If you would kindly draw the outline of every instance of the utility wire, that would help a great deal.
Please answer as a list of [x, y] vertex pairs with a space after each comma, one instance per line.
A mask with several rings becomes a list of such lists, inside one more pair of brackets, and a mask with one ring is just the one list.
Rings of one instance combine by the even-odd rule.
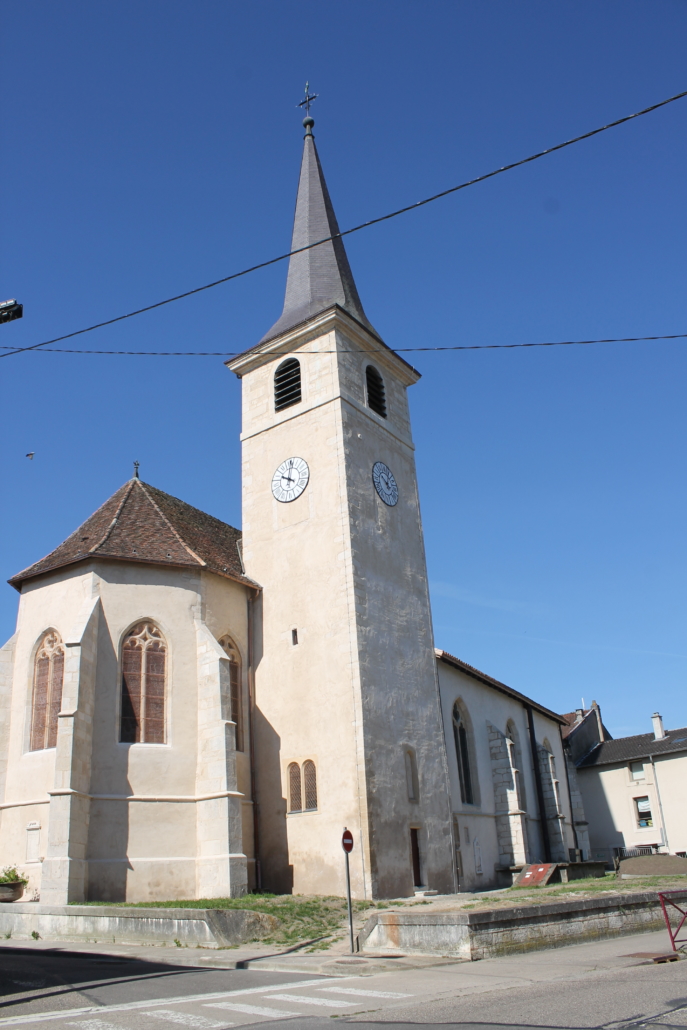
[[[281, 356], [286, 354], [309, 355], [319, 355], [343, 353], [390, 353], [429, 352], [462, 351], [492, 349], [508, 349], [581, 345], [601, 343], [632, 342], [667, 340], [687, 338], [687, 333], [678, 334], [586, 340], [551, 341], [501, 344], [463, 345], [431, 347], [356, 349], [347, 348], [343, 351], [329, 350], [306, 351], [302, 350], [277, 351], [271, 356]], [[87, 354], [137, 356], [191, 356], [234, 357], [245, 352], [164, 352], [62, 349], [55, 348], [37, 352], [45, 354], [57, 353], [72, 354]]]
[[339, 233], [237, 272], [207, 284], [125, 314], [29, 347], [17, 348], [0, 355], [0, 359], [24, 352], [37, 349], [123, 320], [190, 296], [282, 261], [294, 255], [411, 211], [463, 189], [567, 147], [636, 118], [654, 111], [687, 95], [687, 90], [634, 113], [517, 161], [511, 163], [390, 213], [365, 222]]

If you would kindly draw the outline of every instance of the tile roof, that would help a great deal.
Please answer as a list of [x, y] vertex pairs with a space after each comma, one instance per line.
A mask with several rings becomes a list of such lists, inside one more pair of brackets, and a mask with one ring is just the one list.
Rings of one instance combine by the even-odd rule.
[[604, 741], [596, 746], [592, 751], [583, 758], [577, 767], [581, 768], [627, 762], [674, 752], [687, 751], [687, 727], [669, 731], [664, 739], [656, 740], [653, 733], [649, 733]]
[[440, 649], [435, 649], [435, 654], [438, 659], [462, 671], [489, 686], [531, 707], [560, 724], [565, 722], [564, 717], [550, 710], [517, 691], [450, 654]]
[[12, 577], [8, 582], [20, 591], [23, 581], [59, 568], [94, 557], [138, 563], [148, 563], [177, 567], [205, 568], [219, 575], [255, 586], [243, 572], [239, 549], [241, 537], [240, 531], [172, 496], [135, 478], [126, 483], [57, 548], [38, 562]]

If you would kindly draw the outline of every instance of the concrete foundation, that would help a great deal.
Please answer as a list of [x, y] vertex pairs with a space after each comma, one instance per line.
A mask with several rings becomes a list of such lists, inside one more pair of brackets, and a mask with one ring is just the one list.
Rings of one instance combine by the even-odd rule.
[[408, 954], [435, 954], [471, 960], [529, 951], [663, 929], [665, 925], [656, 894], [652, 892], [602, 898], [478, 912], [460, 910], [430, 913], [400, 912], [379, 912], [369, 918], [359, 936], [360, 950], [369, 955], [394, 950]]
[[103, 906], [45, 905], [34, 903], [0, 905], [0, 935], [20, 939], [30, 938], [34, 932], [44, 939], [59, 939], [63, 941], [86, 941], [98, 943], [143, 944], [212, 948], [226, 947], [265, 937], [279, 925], [279, 921], [271, 915], [245, 910], [152, 908], [148, 909]]

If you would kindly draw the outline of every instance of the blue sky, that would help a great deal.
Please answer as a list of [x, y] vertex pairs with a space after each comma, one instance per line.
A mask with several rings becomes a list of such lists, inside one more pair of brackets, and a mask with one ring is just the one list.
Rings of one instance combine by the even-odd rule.
[[[0, 299], [17, 296], [25, 305], [25, 319], [0, 327], [1, 345], [26, 346], [180, 292], [285, 251], [288, 246], [302, 140], [298, 103], [306, 77], [321, 96], [314, 108], [318, 147], [342, 229], [686, 90], [687, 5], [674, 0], [590, 2], [351, 0], [314, 5], [167, 0], [107, 3], [4, 0], [2, 86], [5, 144], [0, 172], [4, 201]], [[411, 400], [437, 644], [561, 712], [596, 698], [614, 735], [647, 732], [656, 708], [670, 727], [686, 724], [684, 393], [687, 341], [419, 355], [412, 359], [423, 374]], [[346, 244], [367, 315], [391, 346], [445, 346], [685, 332], [687, 98], [634, 122], [350, 238]], [[129, 477], [136, 458], [145, 480], [235, 525], [240, 525], [239, 384], [218, 359], [27, 354], [0, 361], [3, 491], [0, 568], [3, 580], [51, 550]], [[257, 341], [280, 313], [286, 268], [282, 265], [73, 341], [72, 347], [132, 350], [241, 350]], [[0, 588], [1, 635], [13, 633], [18, 595], [10, 586]]]

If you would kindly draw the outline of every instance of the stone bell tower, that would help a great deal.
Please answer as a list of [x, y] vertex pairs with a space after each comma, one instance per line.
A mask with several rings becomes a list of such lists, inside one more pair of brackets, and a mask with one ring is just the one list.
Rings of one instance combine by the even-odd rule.
[[340, 841], [344, 825], [353, 832], [352, 883], [356, 898], [409, 896], [419, 884], [445, 892], [454, 888], [446, 762], [438, 694], [425, 557], [406, 390], [420, 375], [382, 341], [364, 313], [339, 232], [312, 133], [313, 119], [307, 118], [291, 250], [318, 244], [290, 258], [283, 314], [258, 345], [227, 363], [243, 385], [243, 542], [246, 574], [264, 587], [255, 633], [255, 765], [263, 888], [300, 893], [344, 894], [344, 864]]

